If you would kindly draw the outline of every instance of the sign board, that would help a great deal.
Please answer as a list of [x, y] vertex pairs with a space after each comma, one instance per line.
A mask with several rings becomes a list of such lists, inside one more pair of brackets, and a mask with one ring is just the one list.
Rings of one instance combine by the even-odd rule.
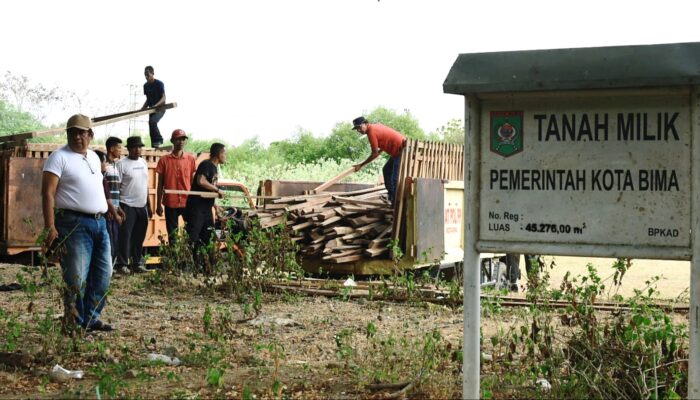
[[700, 139], [700, 113], [700, 43], [669, 44], [462, 54], [458, 57], [443, 85], [444, 92], [465, 95], [465, 182], [463, 398], [479, 398], [480, 374], [479, 252], [504, 252], [537, 254], [691, 260], [688, 380], [688, 398], [700, 398], [700, 235]]
[[690, 258], [691, 168], [690, 92], [687, 88], [638, 91], [633, 90], [577, 92], [511, 96], [489, 96], [481, 102], [480, 125], [481, 147], [479, 151], [480, 163], [479, 228], [477, 246], [489, 252], [501, 242], [542, 243], [560, 246], [559, 253], [576, 254], [581, 246], [615, 246], [619, 255], [634, 256], [641, 248], [648, 247], [659, 258]]

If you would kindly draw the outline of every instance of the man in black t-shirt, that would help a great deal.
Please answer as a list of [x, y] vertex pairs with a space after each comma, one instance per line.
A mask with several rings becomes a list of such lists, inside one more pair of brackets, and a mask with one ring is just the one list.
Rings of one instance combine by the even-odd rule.
[[[146, 100], [142, 106], [142, 110], [149, 108], [155, 108], [164, 105], [166, 101], [164, 86], [163, 82], [154, 78], [154, 70], [152, 66], [146, 66], [144, 73], [147, 81], [144, 85], [144, 95], [146, 95]], [[149, 133], [151, 140], [151, 146], [154, 148], [159, 148], [163, 143], [163, 139], [161, 135], [157, 124], [164, 115], [166, 110], [163, 110], [149, 114]]]
[[[190, 240], [196, 251], [203, 245], [208, 244], [211, 238], [210, 228], [214, 226], [214, 222], [212, 208], [214, 205], [214, 198], [206, 198], [194, 195], [190, 195], [187, 200], [185, 213], [186, 229]], [[218, 179], [218, 165], [225, 163], [225, 154], [226, 150], [224, 145], [220, 143], [213, 143], [210, 149], [210, 158], [201, 162], [196, 170], [191, 187], [191, 191], [205, 191], [218, 193], [220, 199], [223, 195], [222, 191], [216, 186]]]

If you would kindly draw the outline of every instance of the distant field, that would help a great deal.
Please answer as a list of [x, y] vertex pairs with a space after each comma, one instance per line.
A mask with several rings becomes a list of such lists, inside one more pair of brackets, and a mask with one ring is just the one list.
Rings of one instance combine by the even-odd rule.
[[[638, 260], [633, 260], [632, 265], [623, 278], [619, 294], [626, 296], [630, 296], [634, 293], [634, 289], [642, 289], [647, 286], [645, 282], [657, 275], [661, 278], [657, 284], [657, 289], [660, 293], [660, 298], [673, 299], [685, 292], [687, 299], [687, 291], [690, 285], [690, 262], [684, 261]], [[545, 260], [548, 265], [553, 259], [556, 265], [550, 272], [550, 282], [552, 287], [558, 287], [567, 271], [570, 271], [572, 276], [588, 274], [586, 266], [589, 263], [596, 267], [599, 276], [603, 279], [609, 278], [605, 283], [609, 289], [612, 285], [612, 276], [614, 272], [611, 267], [616, 259], [585, 257], [546, 256]], [[524, 270], [520, 282], [520, 286], [524, 286], [527, 282]], [[524, 266], [522, 258], [520, 264]]]

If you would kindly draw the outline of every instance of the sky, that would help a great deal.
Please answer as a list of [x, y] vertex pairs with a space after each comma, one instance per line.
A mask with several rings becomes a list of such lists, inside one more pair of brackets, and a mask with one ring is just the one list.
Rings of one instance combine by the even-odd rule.
[[[442, 84], [459, 53], [700, 41], [697, 18], [700, 13], [700, 3], [689, 1], [560, 1], [377, 0], [135, 1], [6, 0], [2, 2], [0, 70], [26, 76], [33, 82], [74, 91], [85, 99], [80, 106], [71, 103], [65, 110], [56, 105], [44, 122], [60, 124], [76, 111], [95, 116], [125, 111], [143, 105], [143, 67], [153, 65], [156, 78], [164, 82], [168, 102], [177, 102], [178, 107], [167, 112], [159, 125], [165, 136], [179, 127], [199, 139], [221, 138], [234, 145], [256, 136], [264, 143], [290, 138], [302, 128], [318, 136], [329, 134], [334, 127], [383, 105], [400, 113], [408, 109], [428, 134], [454, 118], [464, 118], [463, 97], [443, 93]], [[97, 130], [97, 135], [129, 136], [130, 129], [148, 130], [145, 117], [131, 124], [116, 124]]]

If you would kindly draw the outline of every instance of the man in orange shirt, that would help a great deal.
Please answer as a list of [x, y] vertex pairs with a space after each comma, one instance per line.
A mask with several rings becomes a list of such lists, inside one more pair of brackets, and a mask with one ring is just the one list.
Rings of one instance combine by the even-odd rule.
[[[185, 132], [181, 129], [177, 129], [172, 132], [171, 139], [173, 146], [171, 153], [164, 156], [159, 159], [156, 169], [159, 177], [158, 182], [156, 202], [156, 213], [161, 217], [165, 210], [166, 229], [170, 240], [174, 232], [178, 227], [180, 217], [184, 218], [186, 207], [187, 195], [177, 194], [164, 194], [164, 189], [184, 190], [189, 191], [191, 187], [192, 178], [196, 170], [195, 165], [196, 161], [193, 155], [184, 152], [185, 144], [188, 138]], [[163, 205], [166, 207], [163, 211]]]
[[381, 151], [385, 152], [389, 155], [389, 159], [383, 167], [383, 173], [385, 185], [387, 189], [389, 199], [392, 205], [394, 204], [396, 191], [398, 183], [398, 177], [400, 165], [401, 151], [406, 140], [404, 136], [390, 127], [377, 123], [370, 124], [364, 117], [359, 117], [353, 120], [353, 129], [358, 131], [358, 133], [367, 135], [371, 149], [371, 153], [369, 157], [361, 163], [354, 166], [356, 172], [378, 157]]

